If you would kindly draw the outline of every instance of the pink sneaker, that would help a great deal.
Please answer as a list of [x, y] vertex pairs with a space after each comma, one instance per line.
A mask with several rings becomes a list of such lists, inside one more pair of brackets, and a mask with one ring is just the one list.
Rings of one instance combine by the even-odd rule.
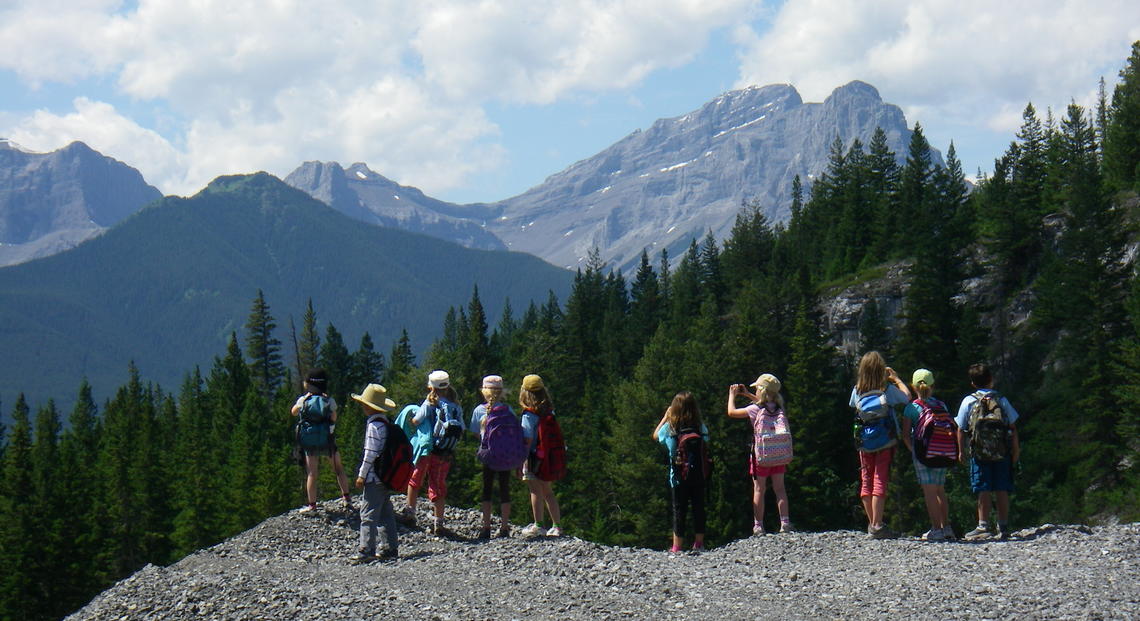
[[678, 546], [675, 545], [670, 548], [670, 553], [679, 553], [683, 550]]

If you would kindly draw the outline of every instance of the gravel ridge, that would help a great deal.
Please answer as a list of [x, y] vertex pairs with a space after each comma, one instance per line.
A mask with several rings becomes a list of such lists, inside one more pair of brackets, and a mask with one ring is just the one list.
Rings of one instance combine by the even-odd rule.
[[[481, 521], [478, 511], [447, 508], [448, 523], [458, 535], [450, 539], [433, 538], [420, 528], [400, 526], [400, 561], [356, 566], [348, 563], [357, 543], [359, 517], [330, 500], [312, 515], [291, 511], [165, 568], [149, 565], [105, 591], [68, 619], [291, 619], [316, 616], [325, 619], [414, 618], [418, 620], [572, 618], [752, 619], [881, 618], [887, 615], [909, 618], [1140, 619], [1140, 523], [1100, 527], [1049, 524], [1016, 532], [1010, 541], [927, 543], [913, 539], [873, 540], [858, 531], [806, 532], [741, 539], [698, 555], [599, 545], [570, 536], [521, 538], [516, 527], [512, 537], [475, 541]], [[426, 503], [420, 503], [419, 525], [430, 523]]]

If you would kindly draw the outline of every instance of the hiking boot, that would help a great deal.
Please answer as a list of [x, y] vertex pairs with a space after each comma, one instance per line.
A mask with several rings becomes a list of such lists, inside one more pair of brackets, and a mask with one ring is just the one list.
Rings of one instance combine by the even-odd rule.
[[432, 534], [438, 537], [450, 537], [453, 533], [441, 522], [436, 522], [431, 529], [431, 534]]
[[998, 525], [999, 540], [1005, 541], [1009, 540], [1011, 535], [1011, 531], [1008, 525]]
[[984, 539], [990, 537], [990, 532], [987, 525], [978, 525], [976, 528], [968, 532], [964, 535], [964, 539], [971, 541]]
[[536, 523], [532, 523], [522, 529], [521, 534], [524, 537], [532, 537], [538, 534], [541, 529]]
[[476, 539], [485, 540], [489, 540], [491, 536], [491, 530], [489, 526], [481, 529]]
[[546, 532], [546, 536], [551, 537], [562, 537], [562, 531], [559, 526], [555, 525]]
[[393, 561], [397, 560], [399, 556], [397, 550], [393, 548], [388, 548], [380, 552], [380, 554], [375, 557], [377, 561], [386, 562]]
[[370, 563], [378, 559], [375, 554], [362, 550], [350, 559], [350, 563], [354, 565], [360, 565]]
[[351, 510], [355, 508], [352, 499], [349, 495], [343, 495], [342, 498], [342, 508], [347, 511], [347, 510]]
[[316, 504], [306, 504], [297, 511], [300, 513], [309, 513], [314, 511], [318, 508]]
[[790, 522], [786, 521], [781, 522], [779, 532], [783, 534], [792, 533], [796, 532], [795, 528]]
[[885, 525], [871, 529], [870, 536], [874, 539], [891, 539], [896, 537], [897, 535]]
[[500, 527], [498, 534], [498, 538], [510, 538], [510, 528], [509, 524], [505, 524]]

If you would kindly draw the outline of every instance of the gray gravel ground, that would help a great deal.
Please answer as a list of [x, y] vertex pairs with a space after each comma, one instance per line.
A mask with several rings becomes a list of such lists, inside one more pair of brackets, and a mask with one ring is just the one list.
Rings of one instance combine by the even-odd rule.
[[[400, 526], [400, 561], [354, 566], [348, 562], [356, 547], [358, 518], [329, 501], [316, 514], [287, 513], [166, 568], [148, 566], [97, 597], [71, 619], [296, 619], [458, 619], [601, 618], [732, 619], [901, 618], [1140, 619], [1140, 523], [1102, 527], [1046, 525], [1017, 532], [1010, 541], [927, 543], [911, 539], [870, 540], [865, 533], [851, 531], [773, 535], [743, 539], [699, 555], [603, 546], [572, 537], [523, 539], [519, 537], [474, 541], [480, 522], [478, 512], [448, 508], [448, 519], [459, 535], [454, 539], [438, 539], [419, 529]], [[420, 504], [419, 524], [428, 524], [427, 502]]]

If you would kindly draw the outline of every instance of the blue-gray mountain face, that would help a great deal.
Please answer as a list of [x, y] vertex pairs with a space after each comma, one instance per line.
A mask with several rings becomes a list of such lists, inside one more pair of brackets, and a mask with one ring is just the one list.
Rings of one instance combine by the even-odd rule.
[[[835, 90], [823, 103], [805, 103], [791, 85], [773, 85], [729, 92], [691, 113], [675, 118], [658, 120], [646, 131], [636, 131], [593, 157], [576, 163], [522, 194], [488, 206], [487, 227], [513, 250], [535, 254], [554, 264], [571, 268], [581, 265], [594, 246], [611, 266], [634, 268], [643, 249], [654, 255], [666, 247], [673, 258], [678, 258], [693, 237], [702, 238], [710, 229], [718, 239], [726, 238], [743, 203], [757, 200], [772, 222], [785, 221], [789, 214], [792, 180], [799, 174], [806, 193], [812, 179], [826, 169], [830, 146], [837, 136], [848, 146], [857, 138], [867, 145], [878, 126], [885, 130], [891, 150], [904, 159], [911, 134], [901, 109], [883, 102], [875, 88], [862, 82], [852, 82]], [[931, 158], [942, 163], [936, 151]]]
[[51, 153], [30, 153], [4, 139], [0, 139], [0, 266], [10, 265], [61, 252], [97, 235], [161, 196], [159, 190], [147, 184], [140, 173], [126, 164], [99, 154], [79, 141]]
[[508, 249], [495, 235], [484, 230], [479, 221], [468, 218], [472, 210], [428, 197], [414, 187], [402, 186], [372, 171], [363, 163], [355, 163], [346, 170], [335, 162], [306, 162], [287, 176], [285, 182], [353, 218], [364, 222], [421, 233], [475, 249], [502, 250]]

